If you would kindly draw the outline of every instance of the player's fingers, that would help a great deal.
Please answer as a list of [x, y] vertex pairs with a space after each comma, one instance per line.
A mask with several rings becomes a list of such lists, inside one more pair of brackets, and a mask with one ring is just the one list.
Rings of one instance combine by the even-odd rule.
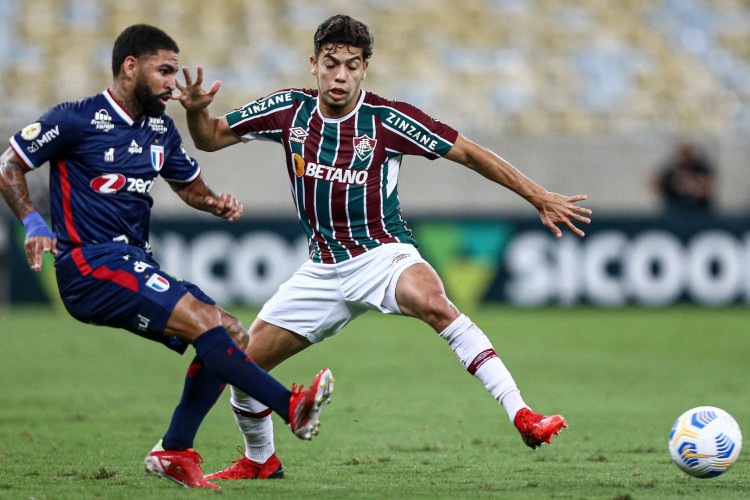
[[230, 221], [236, 220], [242, 215], [243, 209], [243, 205], [238, 200], [234, 199], [230, 211], [229, 209], [225, 215], [224, 213], [224, 218]]
[[582, 215], [575, 213], [571, 213], [571, 217], [576, 220], [583, 223], [588, 224], [591, 222], [591, 219]]
[[34, 256], [33, 252], [27, 244], [26, 251], [27, 263], [30, 268], [34, 270]]
[[197, 66], [197, 71], [196, 76], [195, 85], [200, 87], [202, 85], [203, 79], [203, 67], [200, 65]]
[[216, 80], [212, 85], [208, 93], [209, 96], [214, 96], [219, 90], [221, 86], [221, 82], [220, 80]]
[[57, 238], [54, 238], [51, 243], [51, 247], [50, 251], [54, 256], [58, 255], [57, 242]]
[[574, 225], [568, 218], [565, 223], [569, 230], [573, 233], [580, 237], [584, 237], [585, 233]]
[[189, 69], [187, 66], [183, 66], [182, 69], [185, 81], [185, 86], [189, 86], [192, 85], [192, 78], [190, 74]]
[[591, 209], [586, 208], [575, 205], [572, 205], [571, 208], [572, 211], [577, 213], [586, 215], [590, 215], [593, 213]]
[[582, 195], [577, 195], [569, 197], [568, 196], [568, 201], [572, 203], [585, 200], [589, 197], [588, 196], [584, 194], [580, 194]]
[[35, 271], [40, 271], [42, 267], [42, 259], [43, 255], [42, 248], [44, 248], [40, 245], [39, 238], [31, 238], [27, 243], [26, 247], [29, 266]]
[[541, 214], [541, 220], [544, 226], [545, 226], [552, 232], [554, 236], [558, 238], [562, 236], [562, 232], [549, 217], [545, 214]]
[[227, 210], [228, 202], [231, 201], [229, 196], [225, 193], [221, 193], [215, 197], [215, 204], [213, 208], [213, 212], [218, 216], [224, 216]]

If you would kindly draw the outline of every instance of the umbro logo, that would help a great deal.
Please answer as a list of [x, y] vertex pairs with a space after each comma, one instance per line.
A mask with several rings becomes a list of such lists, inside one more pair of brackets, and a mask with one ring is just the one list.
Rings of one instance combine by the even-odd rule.
[[289, 130], [289, 140], [292, 142], [296, 142], [302, 144], [304, 144], [306, 138], [309, 135], [306, 130], [301, 127], [294, 127]]

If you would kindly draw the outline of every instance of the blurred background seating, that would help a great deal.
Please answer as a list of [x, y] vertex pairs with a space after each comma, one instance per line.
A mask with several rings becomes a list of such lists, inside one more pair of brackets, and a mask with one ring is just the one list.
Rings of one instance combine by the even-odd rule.
[[[163, 27], [181, 46], [181, 62], [192, 68], [202, 63], [208, 80], [220, 79], [224, 83], [212, 111], [222, 113], [279, 88], [315, 86], [308, 72], [313, 32], [321, 20], [334, 13], [349, 13], [371, 25], [377, 41], [365, 88], [389, 98], [406, 100], [502, 153], [510, 148], [523, 171], [529, 159], [542, 161], [530, 173], [545, 184], [561, 176], [546, 175], [563, 140], [569, 152], [590, 146], [619, 151], [613, 167], [632, 164], [634, 155], [643, 154], [642, 165], [633, 169], [629, 186], [640, 192], [632, 209], [655, 209], [657, 203], [646, 187], [649, 170], [682, 138], [697, 142], [718, 160], [720, 208], [737, 211], [747, 207], [734, 181], [745, 177], [737, 169], [747, 165], [741, 143], [750, 131], [750, 3], [746, 0], [525, 0], [332, 0], [322, 3], [299, 0], [258, 1], [144, 0], [0, 0], [4, 14], [0, 23], [0, 130], [8, 137], [53, 104], [98, 92], [109, 84], [112, 39], [127, 25], [145, 21]], [[614, 193], [593, 203], [609, 210], [629, 209]], [[569, 173], [590, 179], [589, 171], [605, 175], [598, 164], [588, 163]], [[612, 171], [608, 180], [623, 175]]]

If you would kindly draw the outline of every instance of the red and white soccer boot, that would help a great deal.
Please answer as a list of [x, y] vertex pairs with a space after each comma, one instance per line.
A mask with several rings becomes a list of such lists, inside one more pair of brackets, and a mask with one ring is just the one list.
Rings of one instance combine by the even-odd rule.
[[290, 426], [293, 433], [301, 439], [308, 440], [319, 433], [319, 412], [324, 404], [330, 403], [330, 398], [334, 388], [334, 379], [329, 369], [324, 369], [316, 375], [309, 389], [305, 390], [303, 385], [298, 388], [293, 383], [289, 410]]
[[534, 412], [528, 408], [525, 407], [518, 411], [514, 419], [514, 425], [518, 430], [525, 444], [535, 450], [544, 443], [550, 444], [553, 436], [558, 435], [563, 428], [567, 428], [566, 420], [560, 415], [545, 416]]
[[283, 467], [275, 453], [264, 463], [262, 464], [249, 460], [244, 454], [241, 447], [238, 447], [238, 451], [243, 455], [241, 458], [232, 461], [233, 465], [220, 471], [205, 476], [205, 479], [212, 480], [256, 479], [278, 479], [283, 478], [284, 474]]
[[205, 480], [201, 466], [203, 460], [199, 453], [192, 448], [180, 451], [170, 450], [163, 450], [161, 439], [145, 458], [145, 465], [147, 473], [154, 473], [160, 477], [164, 477], [184, 487], [191, 488], [207, 488], [219, 490], [219, 486]]

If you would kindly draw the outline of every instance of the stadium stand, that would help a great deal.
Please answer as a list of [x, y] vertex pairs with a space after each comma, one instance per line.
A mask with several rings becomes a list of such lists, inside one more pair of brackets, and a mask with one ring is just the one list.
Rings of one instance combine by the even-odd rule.
[[333, 12], [348, 11], [368, 21], [376, 32], [376, 69], [371, 72], [369, 86], [374, 91], [408, 100], [436, 113], [465, 131], [487, 134], [557, 135], [626, 134], [635, 132], [746, 133], [750, 128], [750, 4], [739, 0], [627, 0], [614, 3], [598, 0], [465, 0], [461, 2], [409, 0], [330, 1], [323, 5], [303, 1], [251, 2], [224, 0], [219, 4], [190, 0], [177, 2], [68, 0], [4, 1], [6, 9], [0, 36], [0, 60], [5, 77], [0, 82], [4, 120], [13, 123], [54, 102], [85, 94], [107, 84], [110, 40], [124, 25], [147, 20], [164, 27], [181, 43], [184, 63], [205, 64], [210, 76], [224, 80], [225, 86], [218, 103], [221, 108], [280, 86], [311, 84], [300, 71], [310, 51], [310, 35], [319, 20]]
[[[110, 78], [111, 41], [124, 26], [139, 22], [155, 23], [174, 36], [181, 47], [181, 62], [191, 67], [204, 64], [208, 79], [224, 81], [213, 111], [222, 112], [281, 87], [315, 85], [307, 69], [313, 31], [323, 18], [344, 11], [372, 25], [377, 42], [366, 88], [382, 95], [412, 102], [468, 135], [516, 159], [532, 177], [548, 184], [550, 176], [538, 177], [559, 154], [561, 139], [569, 152], [610, 140], [618, 143], [598, 149], [606, 156], [615, 150], [619, 155], [611, 168], [616, 182], [627, 182], [619, 164], [630, 167], [628, 156], [640, 153], [642, 162], [629, 174], [628, 193], [600, 188], [613, 209], [655, 209], [658, 201], [643, 194], [633, 199], [631, 192], [644, 189], [649, 172], [671, 148], [677, 137], [696, 138], [714, 152], [724, 172], [720, 187], [723, 206], [746, 209], [744, 176], [731, 169], [746, 165], [746, 150], [737, 145], [750, 131], [750, 0], [461, 0], [330, 0], [324, 3], [301, 0], [224, 0], [217, 2], [190, 0], [153, 2], [149, 0], [1, 0], [5, 13], [0, 22], [0, 131], [6, 137], [54, 103], [94, 93], [106, 87]], [[600, 166], [595, 162], [555, 175], [591, 178]], [[530, 152], [530, 143], [545, 155], [541, 160]], [[564, 191], [569, 186], [554, 176], [550, 179]], [[656, 136], [663, 140], [660, 145], [642, 144]], [[487, 187], [487, 200], [495, 199]]]

